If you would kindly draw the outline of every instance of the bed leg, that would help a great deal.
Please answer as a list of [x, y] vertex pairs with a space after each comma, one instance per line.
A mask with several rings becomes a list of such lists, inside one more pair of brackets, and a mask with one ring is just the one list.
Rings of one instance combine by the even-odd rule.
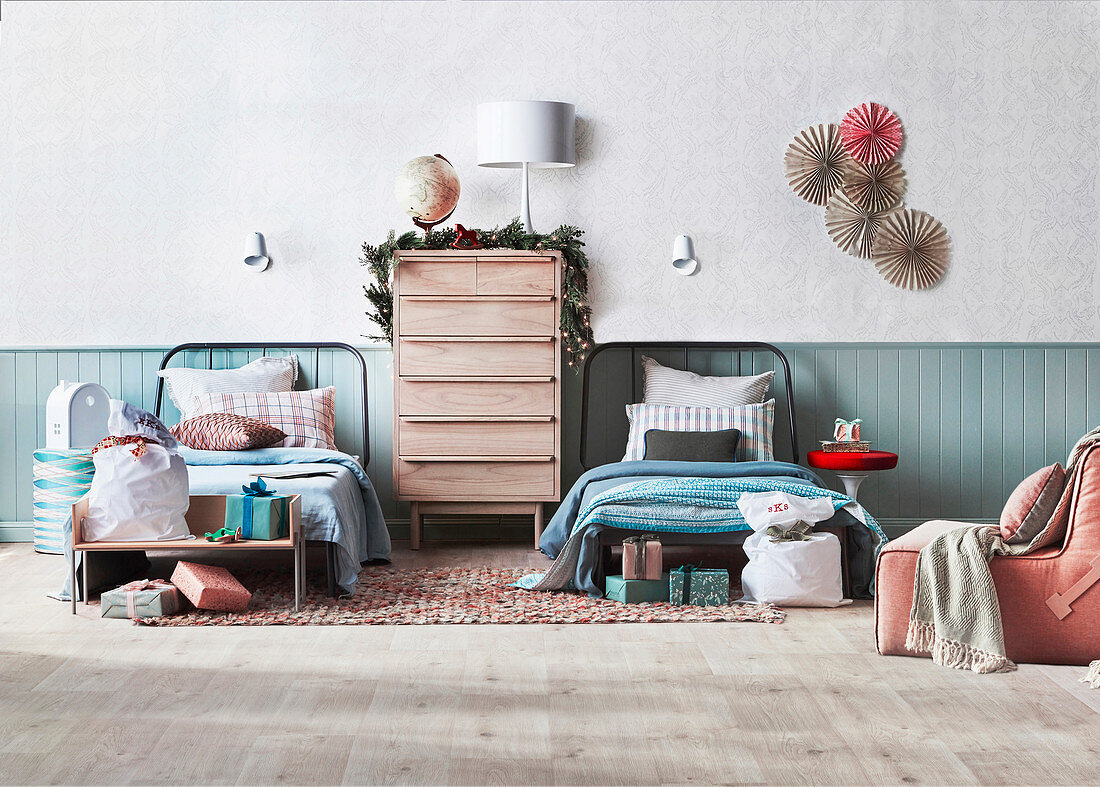
[[542, 533], [544, 528], [544, 505], [541, 501], [535, 504], [534, 515], [534, 549], [538, 550]]
[[410, 549], [419, 551], [421, 543], [421, 532], [422, 522], [420, 514], [418, 501], [412, 501], [410, 511]]
[[326, 574], [328, 594], [335, 599], [338, 595], [336, 579], [336, 556], [335, 543], [330, 541], [326, 542]]

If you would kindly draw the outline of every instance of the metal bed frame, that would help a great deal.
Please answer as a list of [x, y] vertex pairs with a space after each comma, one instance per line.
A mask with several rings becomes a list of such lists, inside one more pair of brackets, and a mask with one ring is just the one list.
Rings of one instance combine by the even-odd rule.
[[[597, 345], [588, 356], [583, 368], [581, 426], [580, 431], [580, 463], [585, 470], [589, 469], [588, 444], [590, 385], [593, 361], [603, 352], [611, 350], [630, 350], [631, 403], [638, 401], [638, 383], [642, 352], [650, 350], [677, 351], [683, 353], [683, 366], [687, 366], [689, 353], [693, 351], [712, 350], [723, 352], [769, 352], [776, 358], [783, 371], [787, 404], [790, 444], [794, 464], [798, 463], [799, 457], [794, 407], [793, 387], [789, 362], [783, 352], [773, 345], [760, 342], [615, 342]], [[668, 547], [685, 548], [700, 551], [710, 559], [731, 548], [739, 548], [748, 534], [744, 531], [724, 534], [684, 534], [662, 533], [662, 540]], [[597, 580], [602, 584], [614, 556], [611, 548], [636, 531], [605, 527], [599, 534], [600, 559], [597, 564]], [[842, 573], [844, 592], [850, 594], [847, 533], [847, 527], [819, 526], [819, 530], [834, 533], [840, 539], [842, 551]], [[741, 372], [739, 359], [735, 373]]]
[[[317, 380], [319, 373], [319, 350], [332, 349], [345, 351], [357, 360], [360, 370], [362, 397], [362, 408], [363, 468], [369, 464], [370, 456], [368, 392], [366, 362], [361, 353], [349, 344], [338, 342], [219, 342], [215, 343], [185, 343], [172, 348], [162, 358], [159, 371], [165, 370], [173, 357], [182, 352], [206, 351], [206, 369], [213, 370], [213, 355], [215, 350], [261, 350], [265, 358], [269, 349], [314, 350], [313, 365], [313, 380]], [[335, 597], [339, 594], [335, 578], [335, 544], [327, 542], [313, 542], [324, 544], [326, 551], [326, 581], [329, 594]], [[154, 414], [161, 419], [164, 385], [164, 378], [158, 374]], [[305, 559], [303, 550], [302, 580], [305, 579]]]
[[588, 463], [588, 430], [591, 369], [594, 361], [601, 353], [610, 350], [631, 350], [631, 404], [638, 400], [637, 383], [641, 359], [640, 350], [666, 350], [682, 352], [686, 367], [689, 352], [701, 350], [713, 350], [727, 352], [769, 352], [777, 358], [783, 370], [787, 402], [788, 418], [793, 461], [797, 465], [799, 458], [794, 410], [793, 389], [789, 362], [783, 352], [773, 345], [760, 342], [614, 342], [597, 345], [588, 356], [583, 367], [582, 402], [580, 437], [580, 462], [585, 471], [593, 466]]

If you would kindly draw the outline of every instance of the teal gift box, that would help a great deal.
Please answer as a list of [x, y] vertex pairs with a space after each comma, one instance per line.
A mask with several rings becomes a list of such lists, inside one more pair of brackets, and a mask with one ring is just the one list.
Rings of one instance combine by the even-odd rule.
[[707, 606], [727, 605], [729, 601], [729, 572], [725, 569], [702, 569], [691, 566], [683, 566], [669, 573], [669, 599], [672, 604]]
[[287, 537], [289, 529], [289, 496], [274, 494], [275, 490], [268, 490], [261, 478], [244, 488], [244, 494], [226, 496], [225, 517], [225, 527], [234, 530], [239, 527], [241, 531], [241, 538], [247, 540], [274, 540]]
[[621, 575], [613, 575], [605, 577], [605, 598], [625, 603], [660, 602], [667, 602], [669, 598], [669, 573], [664, 573], [661, 580], [642, 580], [626, 579]]
[[154, 618], [175, 614], [182, 608], [181, 595], [173, 584], [162, 580], [138, 580], [110, 591], [106, 591], [101, 594], [101, 616], [107, 618]]

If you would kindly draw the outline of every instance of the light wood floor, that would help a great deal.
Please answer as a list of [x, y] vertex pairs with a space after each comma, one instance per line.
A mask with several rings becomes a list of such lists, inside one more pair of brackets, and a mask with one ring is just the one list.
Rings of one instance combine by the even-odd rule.
[[[925, 660], [880, 657], [874, 654], [870, 603], [834, 610], [792, 610], [785, 624], [698, 624], [390, 627], [149, 628], [82, 615], [43, 595], [59, 586], [63, 560], [39, 555], [22, 545], [0, 545], [0, 783], [426, 784], [717, 784], [804, 783], [1010, 784], [1095, 783], [1100, 777], [1100, 695], [1077, 683], [1081, 668], [1023, 666], [1013, 674], [982, 676], [934, 667]], [[545, 560], [523, 547], [469, 547], [396, 552], [398, 565], [533, 565]]]

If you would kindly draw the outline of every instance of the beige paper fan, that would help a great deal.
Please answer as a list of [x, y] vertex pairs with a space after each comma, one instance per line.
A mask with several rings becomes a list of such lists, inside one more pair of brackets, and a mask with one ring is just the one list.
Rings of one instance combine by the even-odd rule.
[[950, 244], [946, 230], [938, 220], [923, 211], [908, 209], [902, 209], [885, 218], [876, 236], [873, 246], [872, 259], [879, 272], [894, 286], [909, 289], [924, 289], [938, 282], [947, 270]]
[[807, 128], [799, 133], [787, 149], [784, 160], [787, 179], [795, 193], [812, 204], [824, 206], [843, 181], [843, 165], [850, 158], [841, 143], [839, 128], [836, 124], [821, 124]]
[[845, 161], [842, 187], [844, 193], [854, 204], [873, 212], [884, 211], [897, 205], [903, 195], [905, 187], [905, 172], [897, 161], [889, 161], [879, 164], [864, 164], [850, 157]]
[[841, 250], [860, 258], [870, 258], [875, 237], [884, 219], [898, 210], [890, 208], [883, 211], [873, 212], [861, 207], [848, 198], [843, 191], [838, 191], [830, 199], [825, 211], [825, 224], [828, 233]]

